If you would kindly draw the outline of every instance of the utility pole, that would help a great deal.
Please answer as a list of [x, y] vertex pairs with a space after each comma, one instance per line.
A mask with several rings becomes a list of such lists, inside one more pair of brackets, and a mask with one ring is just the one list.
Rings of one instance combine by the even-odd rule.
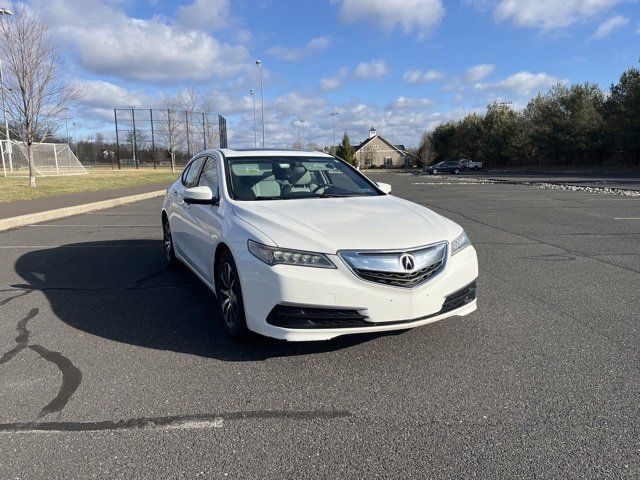
[[264, 108], [264, 99], [263, 78], [263, 74], [262, 61], [258, 59], [255, 64], [259, 67], [260, 73], [260, 77], [261, 99], [261, 106], [262, 128], [262, 148], [265, 148], [265, 131]]
[[388, 126], [390, 126], [392, 130], [391, 138], [391, 142], [393, 146], [395, 146], [394, 141], [394, 130], [397, 125], [397, 124], [393, 123], [395, 124], [388, 124]]
[[336, 116], [340, 114], [337, 112], [331, 112], [330, 115], [333, 119], [333, 142], [332, 146], [333, 150], [333, 155], [335, 155], [336, 149]]
[[[6, 142], [6, 152], [8, 155], [9, 170], [12, 171], [12, 145], [10, 141], [10, 136], [8, 124], [7, 113], [5, 101], [5, 90], [4, 79], [2, 74], [2, 70], [1, 61], [0, 62], [0, 86], [1, 92], [3, 113], [5, 126]], [[14, 14], [10, 9], [0, 8], [0, 15], [10, 16]], [[5, 150], [3, 150], [3, 156], [2, 158], [4, 167], [4, 154]], [[6, 175], [6, 169], [5, 171], [5, 177]]]
[[253, 102], [253, 120], [254, 142], [254, 148], [257, 148], [257, 139], [256, 118], [256, 110], [255, 91], [252, 89], [250, 89], [249, 92], [252, 98]]
[[6, 143], [5, 141], [6, 148], [5, 150], [8, 156], [9, 170], [12, 171], [12, 146], [10, 140], [10, 135], [8, 123], [8, 119], [5, 100], [5, 93], [4, 76], [3, 78], [1, 59], [0, 62], [0, 85], [2, 101], [2, 106], [4, 119], [5, 129]]

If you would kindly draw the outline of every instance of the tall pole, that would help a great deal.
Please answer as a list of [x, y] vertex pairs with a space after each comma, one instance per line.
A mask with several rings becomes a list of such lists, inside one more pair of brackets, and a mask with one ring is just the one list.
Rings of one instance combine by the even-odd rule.
[[265, 132], [264, 109], [264, 99], [263, 78], [262, 61], [257, 59], [256, 64], [259, 68], [260, 72], [260, 77], [261, 99], [261, 106], [262, 128], [262, 147], [265, 148]]
[[255, 91], [251, 88], [249, 92], [252, 98], [253, 102], [253, 120], [254, 142], [254, 148], [257, 148], [257, 139], [256, 118], [256, 110]]
[[190, 143], [189, 122], [189, 118], [188, 111], [185, 110], [185, 126], [186, 130], [187, 148], [188, 157], [190, 158], [191, 156]]
[[[5, 124], [6, 144], [6, 152], [8, 155], [8, 159], [10, 171], [12, 171], [12, 146], [10, 142], [10, 138], [7, 115], [7, 111], [5, 105], [5, 92], [4, 79], [2, 75], [1, 61], [0, 63], [0, 88], [2, 92], [2, 104], [4, 120]], [[4, 8], [0, 8], [0, 15], [10, 16], [14, 14], [11, 10]], [[4, 154], [3, 156], [3, 166], [4, 164]], [[6, 177], [6, 170], [5, 175]]]
[[306, 120], [302, 119], [301, 121], [302, 125], [302, 148], [304, 151], [305, 139], [305, 124]]
[[391, 138], [391, 142], [395, 147], [394, 140], [394, 130], [397, 125], [397, 124], [393, 123], [395, 124], [388, 124], [388, 126], [390, 126], [392, 130]]
[[10, 143], [10, 136], [8, 123], [8, 119], [5, 100], [5, 93], [4, 76], [3, 78], [1, 59], [0, 61], [0, 85], [2, 101], [2, 106], [5, 126], [6, 146], [5, 150], [8, 156], [9, 170], [12, 171], [12, 147]]
[[78, 149], [77, 149], [76, 130], [76, 122], [72, 122], [74, 145], [75, 149], [75, 153], [77, 156]]
[[[64, 110], [65, 114], [65, 125], [66, 135], [67, 145], [69, 146], [70, 139], [69, 135], [68, 122], [68, 110], [69, 110], [66, 106]], [[114, 111], [115, 113], [115, 108]]]
[[333, 142], [332, 146], [333, 150], [333, 155], [335, 155], [336, 149], [336, 116], [340, 114], [337, 112], [331, 112], [330, 115], [333, 119]]
[[154, 130], [153, 115], [153, 110], [149, 109], [150, 113], [151, 133], [152, 147], [153, 159], [154, 171], [157, 167], [156, 153], [155, 146]]
[[[136, 167], [136, 169], [138, 169], [137, 148], [137, 140], [136, 136], [137, 136], [135, 121], [135, 112], [134, 107], [131, 107], [132, 123], [133, 133], [132, 150], [134, 163]], [[74, 131], [74, 140], [75, 138], [75, 129]]]
[[[120, 156], [119, 137], [118, 124], [117, 113], [117, 109], [114, 108], [115, 133], [116, 135], [116, 155], [119, 171], [121, 168]], [[67, 133], [67, 140], [68, 138], [68, 131]]]
[[203, 138], [203, 144], [204, 150], [207, 150], [207, 141], [206, 143], [207, 133], [205, 117], [205, 113], [203, 111], [202, 116]]

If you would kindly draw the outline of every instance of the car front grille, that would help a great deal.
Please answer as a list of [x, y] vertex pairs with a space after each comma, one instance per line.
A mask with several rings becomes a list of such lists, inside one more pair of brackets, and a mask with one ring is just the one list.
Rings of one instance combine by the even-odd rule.
[[[437, 244], [404, 251], [343, 251], [339, 254], [351, 269], [355, 275], [364, 280], [388, 286], [406, 288], [413, 288], [423, 284], [430, 280], [440, 273], [445, 267], [447, 256], [447, 242], [441, 242]], [[406, 268], [402, 259], [407, 256], [411, 256], [413, 268]]]
[[400, 287], [411, 288], [421, 284], [427, 281], [441, 271], [444, 265], [444, 257], [441, 260], [425, 268], [412, 272], [406, 273], [402, 273], [378, 271], [359, 269], [354, 269], [354, 272], [362, 279], [377, 283]]

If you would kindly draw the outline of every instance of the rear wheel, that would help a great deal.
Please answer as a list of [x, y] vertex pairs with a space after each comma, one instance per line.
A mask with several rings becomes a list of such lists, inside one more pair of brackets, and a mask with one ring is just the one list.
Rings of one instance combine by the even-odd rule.
[[433, 175], [436, 175], [438, 173], [438, 169], [433, 169], [432, 172]]
[[453, 173], [455, 174], [459, 174], [460, 172], [461, 171], [457, 168], [455, 169], [454, 169]]
[[229, 251], [224, 251], [221, 256], [218, 263], [216, 279], [216, 290], [221, 309], [223, 327], [226, 333], [231, 337], [237, 339], [245, 337], [248, 333], [244, 309], [243, 298], [237, 270], [233, 257]]
[[178, 264], [178, 260], [175, 255], [175, 251], [170, 227], [169, 222], [167, 218], [163, 216], [163, 256], [165, 263], [166, 267], [170, 269], [175, 268]]

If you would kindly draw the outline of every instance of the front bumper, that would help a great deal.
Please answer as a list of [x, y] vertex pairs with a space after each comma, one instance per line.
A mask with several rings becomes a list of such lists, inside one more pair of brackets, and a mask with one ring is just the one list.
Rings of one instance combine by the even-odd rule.
[[[265, 336], [294, 341], [324, 340], [347, 334], [377, 332], [411, 328], [438, 321], [453, 316], [467, 315], [476, 309], [475, 288], [471, 299], [452, 306], [446, 302], [463, 289], [472, 285], [478, 275], [477, 256], [474, 248], [469, 246], [454, 256], [447, 259], [446, 268], [436, 277], [421, 286], [411, 289], [376, 284], [359, 279], [337, 255], [328, 255], [337, 269], [325, 269], [284, 265], [268, 266], [259, 261], [248, 252], [244, 252], [236, 257], [241, 279], [248, 328]], [[315, 319], [316, 324], [303, 321], [296, 323], [290, 314], [289, 323], [276, 315], [279, 306], [303, 308], [324, 318]], [[328, 309], [340, 312], [340, 319], [324, 314]], [[291, 313], [295, 310], [283, 308], [284, 312]]]

